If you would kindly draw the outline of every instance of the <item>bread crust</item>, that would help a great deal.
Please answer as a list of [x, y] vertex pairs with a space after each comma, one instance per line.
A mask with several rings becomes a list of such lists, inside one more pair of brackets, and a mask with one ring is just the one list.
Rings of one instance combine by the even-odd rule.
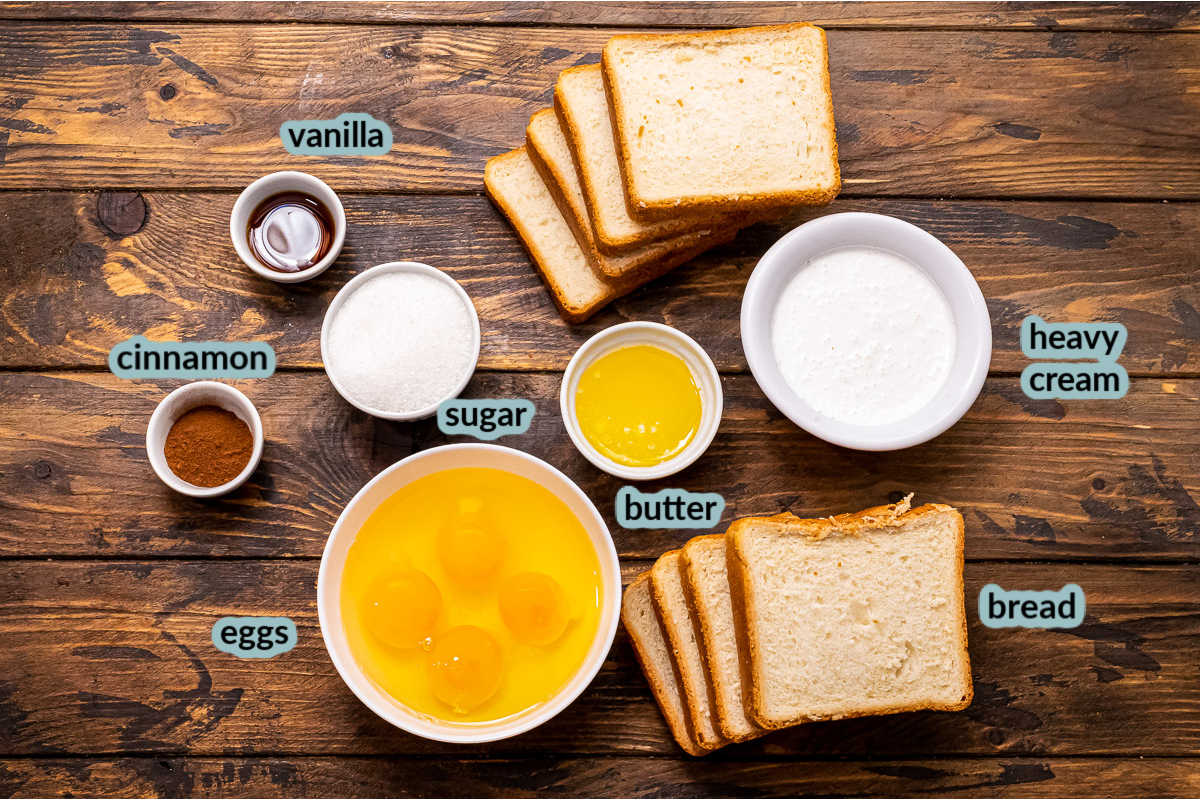
[[630, 163], [628, 142], [634, 132], [625, 130], [624, 119], [625, 101], [613, 79], [613, 51], [620, 42], [652, 39], [657, 43], [669, 44], [676, 42], [717, 39], [751, 31], [758, 33], [812, 28], [818, 32], [822, 43], [823, 68], [820, 72], [823, 94], [827, 99], [827, 124], [830, 131], [836, 132], [829, 72], [827, 38], [824, 29], [810, 23], [790, 23], [780, 25], [758, 26], [675, 34], [642, 33], [613, 36], [605, 45], [601, 59], [602, 69], [617, 136], [617, 148], [631, 213], [634, 218], [652, 222], [673, 214], [709, 211], [715, 212], [737, 210], [762, 211], [783, 206], [818, 206], [830, 203], [841, 190], [841, 178], [836, 133], [832, 137], [831, 153], [834, 173], [831, 186], [824, 189], [727, 195], [695, 195], [670, 201], [652, 200], [639, 191]]
[[518, 157], [525, 151], [523, 147], [493, 157], [486, 162], [484, 174], [485, 189], [489, 197], [499, 208], [516, 230], [530, 258], [533, 262], [561, 315], [567, 322], [576, 323], [586, 320], [608, 301], [604, 299], [591, 305], [577, 305], [570, 302], [564, 290], [547, 267], [546, 259], [537, 247], [522, 222], [518, 211], [507, 202], [503, 194], [494, 184], [493, 171], [508, 160]]
[[[627, 610], [623, 601], [622, 606], [622, 623], [631, 641], [636, 656], [662, 714], [678, 745], [688, 754], [697, 757], [706, 755], [708, 751], [700, 746], [694, 739], [689, 722], [684, 718], [678, 717], [669, 710], [670, 706], [665, 699], [668, 690], [659, 678], [636, 627], [630, 623], [626, 615]], [[637, 577], [626, 590], [627, 593], [635, 587], [650, 580], [650, 572], [646, 571]], [[677, 681], [683, 686], [676, 675]]]
[[526, 148], [522, 147], [490, 158], [485, 166], [484, 183], [487, 194], [507, 218], [517, 232], [530, 258], [550, 293], [551, 297], [563, 318], [570, 323], [583, 322], [610, 303], [708, 250], [735, 238], [737, 230], [723, 231], [693, 248], [682, 250], [666, 258], [646, 265], [617, 278], [610, 278], [595, 270], [597, 278], [609, 287], [605, 294], [593, 302], [585, 304], [573, 304], [555, 277], [551, 262], [537, 247], [518, 210], [506, 202], [502, 191], [497, 188], [493, 179], [493, 171], [509, 159], [521, 157], [529, 158]]
[[[667, 601], [664, 588], [659, 577], [661, 570], [670, 569], [665, 560], [681, 555], [678, 549], [662, 554], [650, 571], [650, 575], [653, 603], [661, 625], [667, 636], [668, 645], [674, 657], [675, 670], [680, 677], [680, 686], [684, 696], [684, 702], [691, 720], [691, 729], [699, 746], [709, 752], [723, 746], [729, 742], [723, 737], [712, 739], [706, 737], [700, 722], [703, 716], [698, 697], [692, 688], [691, 682], [683, 678], [687, 672], [686, 661], [681, 652], [681, 641], [683, 634], [672, 615], [665, 613], [664, 608]], [[715, 698], [711, 696], [707, 698], [711, 709], [715, 709]], [[706, 687], [712, 692], [711, 683]]]
[[[710, 683], [714, 691], [714, 706], [717, 712], [718, 727], [722, 735], [732, 743], [747, 741], [763, 735], [766, 731], [760, 730], [738, 734], [731, 726], [729, 720], [729, 710], [724, 700], [729, 688], [710, 662], [715, 648], [715, 635], [713, 631], [713, 622], [705, 606], [696, 599], [697, 578], [690, 550], [707, 542], [718, 541], [725, 548], [725, 534], [709, 534], [695, 537], [687, 542], [681, 550], [680, 562], [685, 590], [685, 598], [698, 627], [704, 666]], [[739, 644], [739, 666], [746, 661], [740, 656], [744, 651]]]
[[817, 519], [803, 519], [789, 513], [766, 517], [736, 519], [727, 532], [727, 559], [732, 594], [735, 598], [735, 609], [742, 608], [741, 613], [735, 613], [735, 620], [740, 620], [739, 637], [744, 633], [750, 657], [747, 667], [749, 692], [748, 714], [753, 721], [765, 728], [777, 729], [807, 722], [833, 718], [825, 716], [801, 716], [784, 719], [773, 718], [765, 713], [758, 677], [763, 669], [761, 649], [753, 627], [744, 622], [757, 615], [756, 601], [750, 588], [749, 564], [741, 541], [747, 528], [764, 524], [781, 526], [784, 533], [820, 540], [834, 534], [855, 536], [884, 527], [900, 526], [924, 515], [948, 512], [954, 513], [957, 551], [957, 575], [960, 617], [960, 644], [963, 660], [965, 694], [960, 701], [943, 704], [939, 703], [889, 707], [882, 710], [840, 715], [835, 718], [883, 715], [921, 710], [957, 711], [969, 706], [973, 698], [973, 686], [970, 669], [963, 584], [964, 523], [961, 514], [951, 506], [940, 504], [926, 504], [914, 509], [909, 509], [909, 497], [901, 502], [867, 509], [856, 513]]
[[[706, 213], [683, 215], [676, 214], [668, 218], [645, 222], [649, 226], [643, 233], [623, 235], [611, 229], [606, 218], [597, 211], [595, 199], [601, 194], [582, 156], [582, 124], [570, 113], [570, 104], [564, 100], [563, 78], [576, 73], [600, 70], [600, 64], [572, 66], [561, 73], [554, 90], [554, 109], [562, 126], [576, 163], [598, 250], [608, 255], [620, 255], [641, 245], [704, 228], [739, 226], [750, 224], [745, 219], [728, 220], [720, 213]], [[626, 196], [627, 211], [630, 205]], [[621, 179], [624, 188], [623, 175]]]
[[579, 213], [566, 196], [567, 177], [549, 160], [544, 157], [538, 142], [539, 137], [535, 129], [535, 121], [543, 115], [556, 113], [551, 109], [543, 109], [533, 115], [526, 129], [526, 148], [531, 160], [546, 184], [560, 211], [566, 219], [594, 269], [611, 278], [620, 278], [656, 261], [669, 258], [676, 252], [701, 246], [728, 232], [737, 233], [739, 227], [728, 223], [723, 226], [697, 230], [637, 246], [623, 255], [611, 256], [600, 253], [591, 220]]
[[726, 533], [726, 559], [731, 601], [733, 608], [734, 628], [740, 654], [747, 655], [739, 661], [743, 705], [747, 716], [752, 722], [767, 731], [783, 728], [788, 725], [771, 723], [755, 712], [757, 699], [754, 672], [752, 665], [757, 646], [751, 642], [746, 621], [752, 610], [747, 603], [745, 587], [749, 579], [745, 570], [746, 562], [738, 557], [735, 551], [733, 534], [738, 523], [745, 523], [789, 519], [794, 515], [780, 514], [773, 517], [752, 517], [735, 520]]

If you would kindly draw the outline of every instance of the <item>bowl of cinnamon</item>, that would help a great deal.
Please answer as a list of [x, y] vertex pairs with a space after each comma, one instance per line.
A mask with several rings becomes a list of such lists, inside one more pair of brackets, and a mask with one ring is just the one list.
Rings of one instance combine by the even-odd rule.
[[169, 487], [191, 497], [205, 498], [223, 495], [241, 486], [255, 470], [260, 461], [264, 442], [261, 419], [253, 403], [241, 392], [232, 386], [214, 381], [200, 381], [180, 386], [161, 401], [151, 416], [146, 435], [147, 455], [157, 476]]

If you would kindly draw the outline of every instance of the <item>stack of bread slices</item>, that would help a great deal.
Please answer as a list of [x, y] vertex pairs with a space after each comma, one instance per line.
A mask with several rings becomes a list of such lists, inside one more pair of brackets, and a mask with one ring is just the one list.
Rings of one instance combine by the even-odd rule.
[[969, 705], [972, 695], [963, 592], [963, 520], [950, 506], [931, 504], [911, 509], [907, 498], [899, 503], [835, 517], [804, 520], [790, 514], [734, 521], [725, 534], [698, 536], [679, 550], [670, 551], [630, 584], [622, 601], [622, 620], [674, 738], [686, 752], [695, 756], [778, 729], [805, 722], [927, 709], [958, 710]]
[[554, 107], [535, 112], [527, 128], [525, 146], [490, 159], [485, 168], [485, 188], [516, 229], [566, 320], [582, 321], [613, 300], [712, 247], [730, 241], [741, 227], [778, 215], [786, 206], [826, 204], [836, 196], [840, 183], [824, 31], [807, 23], [687, 34], [622, 35], [608, 41], [600, 64], [575, 67], [561, 73], [554, 90]]

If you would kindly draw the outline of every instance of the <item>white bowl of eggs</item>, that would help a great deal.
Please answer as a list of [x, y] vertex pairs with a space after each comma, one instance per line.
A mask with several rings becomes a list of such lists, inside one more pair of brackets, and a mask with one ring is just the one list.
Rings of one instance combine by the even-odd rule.
[[610, 649], [618, 622], [621, 592], [620, 567], [606, 524], [593, 504], [571, 480], [548, 463], [517, 450], [494, 444], [452, 444], [416, 453], [379, 473], [350, 500], [328, 538], [317, 581], [319, 619], [326, 648], [345, 684], [374, 713], [403, 730], [432, 740], [462, 743], [488, 742], [515, 736], [540, 725], [567, 707], [591, 683]]

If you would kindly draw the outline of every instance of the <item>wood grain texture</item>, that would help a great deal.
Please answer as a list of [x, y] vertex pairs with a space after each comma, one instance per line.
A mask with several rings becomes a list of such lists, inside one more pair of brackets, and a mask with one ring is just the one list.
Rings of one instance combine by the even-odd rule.
[[161, 796], [282, 797], [518, 797], [622, 797], [723, 796], [788, 797], [806, 796], [967, 797], [984, 795], [999, 798], [1085, 796], [1193, 796], [1200, 792], [1200, 759], [1067, 758], [1062, 757], [941, 759], [922, 761], [725, 761], [715, 757], [700, 761], [615, 756], [559, 759], [549, 764], [545, 758], [438, 761], [424, 759], [343, 757], [207, 758], [78, 758], [0, 759], [0, 793], [17, 797], [71, 795], [117, 797]]
[[[87, 24], [7, 22], [0, 26], [0, 101], [4, 106], [4, 145], [0, 152], [0, 188], [239, 188], [276, 169], [304, 168], [333, 183], [374, 191], [479, 191], [484, 160], [519, 143], [530, 113], [548, 104], [555, 76], [570, 65], [592, 61], [616, 28], [446, 27], [350, 25]], [[1190, 35], [1053, 32], [833, 30], [828, 38], [843, 180], [846, 194], [925, 196], [1115, 196], [1183, 199], [1200, 197], [1200, 145], [1193, 133], [1200, 102], [1195, 86], [1200, 40]], [[395, 142], [391, 157], [291, 157], [278, 142], [279, 125], [288, 119], [329, 118], [350, 109], [368, 112], [392, 126]]]
[[[485, 198], [345, 195], [349, 232], [343, 254], [336, 265], [313, 282], [289, 287], [260, 279], [239, 262], [227, 235], [233, 194], [0, 193], [0, 238], [9, 248], [0, 266], [0, 367], [102, 366], [112, 346], [137, 333], [153, 339], [263, 339], [274, 345], [281, 366], [319, 366], [319, 324], [330, 299], [349, 278], [376, 263], [402, 259], [425, 261], [454, 275], [475, 299], [484, 332], [480, 366], [493, 369], [562, 369], [585, 338], [608, 325], [631, 319], [660, 321], [680, 328], [700, 340], [722, 370], [745, 370], [738, 328], [742, 289], [759, 256], [788, 229], [819, 214], [846, 211], [878, 212], [910, 220], [947, 242], [972, 270], [989, 304], [993, 325], [993, 370], [1015, 373], [1027, 366], [1017, 339], [1022, 318], [1033, 313], [1051, 321], [1117, 321], [1126, 325], [1131, 335], [1120, 362], [1133, 374], [1174, 375], [1200, 373], [1200, 264], [1194, 244], [1200, 225], [1200, 204], [879, 200], [840, 200], [822, 211], [797, 212], [774, 224], [751, 227], [736, 240], [619, 301], [583, 326], [563, 323], [510, 227]], [[139, 231], [123, 235], [141, 219]]]
[[[0, 796], [797, 796], [1195, 796], [1200, 794], [1200, 361], [1200, 139], [1200, 5], [1185, 3], [399, 3], [0, 3], [0, 368]], [[723, 491], [730, 518], [766, 513], [832, 514], [915, 495], [960, 506], [967, 523], [967, 604], [976, 701], [963, 713], [922, 713], [807, 725], [693, 761], [674, 748], [622, 632], [592, 687], [556, 720], [513, 741], [463, 748], [412, 738], [372, 716], [342, 684], [323, 649], [314, 605], [317, 558], [342, 507], [369, 478], [402, 456], [448, 441], [431, 421], [400, 425], [371, 419], [344, 404], [319, 370], [318, 328], [332, 294], [366, 266], [411, 258], [448, 270], [474, 297], [483, 323], [483, 359], [466, 395], [531, 397], [539, 410], [528, 435], [499, 440], [549, 460], [579, 483], [608, 519], [628, 580], [695, 532], [620, 530], [611, 507], [620, 482], [588, 465], [569, 442], [558, 415], [559, 370], [592, 332], [629, 318], [667, 322], [697, 337], [724, 372], [726, 415], [710, 452], [683, 474], [641, 487]], [[595, 59], [608, 36], [629, 29], [767, 24], [801, 19], [827, 26], [846, 196], [829, 208], [758, 227], [574, 328], [561, 322], [511, 230], [480, 193], [483, 161], [521, 141], [528, 114], [546, 105], [557, 72]], [[786, 230], [817, 214], [856, 210], [901, 216], [943, 238], [973, 271], [990, 305], [995, 345], [993, 373], [968, 417], [932, 443], [896, 453], [856, 453], [822, 444], [780, 417], [748, 376], [737, 333], [741, 290], [758, 257]], [[109, 348], [135, 333], [162, 339], [269, 340], [284, 371], [265, 381], [238, 382], [262, 410], [267, 442], [263, 463], [243, 490], [203, 503], [172, 494], [153, 477], [144, 452], [144, 428], [155, 403], [179, 382], [119, 382], [103, 368]], [[235, 192], [266, 171], [311, 170], [343, 193], [351, 229], [340, 262], [317, 281], [291, 289], [260, 281], [239, 263], [227, 238]], [[1055, 321], [1121, 321], [1131, 334], [1121, 362], [1136, 378], [1120, 401], [1029, 401], [1019, 390], [1018, 324], [1030, 313]], [[276, 133], [284, 120], [334, 116], [343, 111], [366, 111], [390, 124], [397, 143], [388, 158], [295, 158], [285, 153]], [[977, 623], [976, 596], [986, 582], [1023, 589], [1085, 588], [1089, 617], [1072, 631], [989, 630]], [[212, 647], [210, 626], [223, 615], [288, 615], [299, 624], [299, 646], [270, 661], [243, 662]]]
[[[10, 756], [120, 753], [125, 752], [203, 755], [262, 754], [414, 754], [501, 758], [519, 755], [640, 753], [680, 756], [657, 711], [623, 632], [591, 687], [567, 710], [537, 730], [511, 740], [477, 746], [439, 744], [402, 733], [368, 712], [341, 682], [323, 648], [314, 607], [317, 561], [280, 562], [9, 562], [0, 589], [0, 712], [8, 723], [0, 731], [0, 751]], [[966, 567], [966, 591], [975, 700], [962, 713], [928, 712], [805, 725], [722, 751], [722, 759], [804, 757], [893, 758], [981, 755], [1194, 755], [1200, 716], [1200, 575], [1194, 567], [973, 563]], [[1015, 588], [1050, 589], [1074, 581], [1087, 592], [1087, 618], [1081, 627], [1066, 631], [985, 628], [978, 623], [974, 598], [988, 581]], [[211, 625], [225, 615], [289, 616], [298, 626], [299, 642], [285, 655], [249, 664], [211, 645]], [[626, 581], [649, 566], [649, 562], [624, 562]]]
[[1117, 2], [1095, 3], [1042, 2], [941, 2], [934, 8], [906, 2], [759, 2], [717, 3], [674, 2], [669, 5], [644, 2], [559, 2], [394, 2], [265, 2], [248, 5], [239, 3], [75, 2], [60, 3], [16, 2], [0, 3], [0, 19], [58, 19], [85, 20], [291, 22], [375, 22], [393, 24], [462, 23], [508, 25], [539, 24], [552, 25], [670, 27], [721, 27], [786, 23], [803, 19], [826, 27], [880, 27], [1028, 29], [1175, 31], [1200, 29], [1200, 10], [1186, 2]]
[[[724, 421], [713, 445], [696, 465], [671, 478], [646, 484], [646, 492], [672, 486], [725, 494], [725, 520], [790, 510], [803, 516], [823, 516], [881, 504], [915, 491], [917, 502], [946, 502], [961, 508], [966, 518], [968, 559], [1197, 559], [1200, 554], [1200, 430], [1195, 423], [1200, 402], [1200, 380], [1135, 380], [1128, 396], [1116, 401], [1032, 402], [1022, 394], [1016, 378], [991, 378], [968, 416], [932, 443], [892, 453], [855, 452], [828, 445], [799, 430], [770, 406], [749, 376], [726, 376]], [[447, 442], [434, 422], [390, 423], [370, 418], [342, 401], [322, 373], [277, 374], [269, 380], [238, 382], [261, 411], [267, 441], [262, 465], [243, 488], [222, 500], [200, 501], [176, 495], [155, 479], [144, 452], [144, 428], [157, 401], [179, 382], [126, 382], [105, 373], [0, 374], [0, 556], [319, 556], [336, 518], [354, 493], [383, 468], [419, 449]], [[478, 373], [465, 396], [531, 398], [538, 411], [528, 434], [498, 440], [546, 459], [577, 481], [605, 516], [624, 557], [654, 557], [689, 538], [687, 531], [627, 530], [616, 527], [612, 504], [622, 482], [593, 468], [574, 448], [562, 427], [558, 405], [560, 378], [557, 374]]]

